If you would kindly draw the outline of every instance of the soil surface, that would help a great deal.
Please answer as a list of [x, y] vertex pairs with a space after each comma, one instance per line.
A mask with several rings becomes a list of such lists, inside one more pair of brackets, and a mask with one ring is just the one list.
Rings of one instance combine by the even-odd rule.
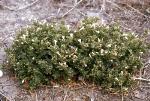
[[[95, 17], [95, 16], [100, 18], [102, 24], [110, 24], [116, 22], [120, 22], [121, 26], [124, 31], [137, 33], [137, 35], [141, 35], [146, 30], [150, 30], [150, 0], [143, 0], [143, 2], [139, 0], [127, 0], [131, 2], [127, 2], [126, 0], [82, 0], [82, 3], [78, 0], [0, 0], [0, 64], [4, 63], [5, 57], [5, 53], [4, 49], [10, 47], [13, 42], [15, 35], [16, 31], [24, 27], [31, 25], [35, 20], [40, 21], [55, 22], [59, 22], [64, 21], [73, 28], [78, 26], [80, 20], [86, 17]], [[3, 69], [4, 75], [0, 79], [0, 100], [4, 101], [7, 99], [11, 101], [150, 101], [150, 82], [146, 80], [150, 79], [150, 69], [149, 62], [150, 55], [146, 55], [144, 61], [148, 64], [141, 71], [141, 77], [145, 79], [139, 82], [139, 87], [130, 91], [128, 95], [126, 95], [108, 94], [102, 91], [101, 88], [94, 85], [88, 84], [84, 82], [76, 83], [72, 83], [65, 85], [58, 85], [54, 84], [53, 86], [42, 87], [34, 92], [29, 92], [24, 89], [19, 84], [14, 75], [12, 75], [11, 71], [6, 68]], [[102, 1], [106, 1], [105, 3]]]

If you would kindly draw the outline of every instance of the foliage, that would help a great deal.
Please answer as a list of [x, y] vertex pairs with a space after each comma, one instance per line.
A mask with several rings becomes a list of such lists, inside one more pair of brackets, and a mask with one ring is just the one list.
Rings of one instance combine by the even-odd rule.
[[7, 49], [8, 60], [10, 64], [14, 70], [17, 76], [24, 84], [26, 81], [30, 89], [33, 89], [43, 84], [48, 84], [51, 80], [60, 81], [64, 81], [72, 79], [81, 77], [88, 81], [93, 82], [100, 85], [104, 88], [117, 91], [120, 90], [127, 90], [132, 84], [133, 80], [131, 79], [135, 73], [143, 66], [142, 60], [141, 58], [142, 54], [148, 51], [148, 47], [147, 43], [145, 43], [143, 39], [137, 37], [135, 34], [122, 32], [118, 25], [107, 26], [103, 26], [98, 24], [98, 19], [92, 18], [90, 19], [86, 19], [82, 21], [81, 25], [76, 30], [72, 31], [62, 24], [58, 25], [59, 24], [35, 23], [30, 27], [23, 29], [17, 34], [16, 39], [13, 44], [11, 48]]

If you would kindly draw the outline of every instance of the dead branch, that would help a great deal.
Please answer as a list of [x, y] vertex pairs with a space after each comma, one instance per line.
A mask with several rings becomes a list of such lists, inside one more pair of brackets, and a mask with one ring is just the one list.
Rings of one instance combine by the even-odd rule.
[[37, 0], [23, 7], [18, 9], [19, 10], [15, 10], [17, 11], [29, 8], [30, 7], [37, 3], [39, 0]]
[[14, 9], [4, 5], [3, 4], [0, 0], [0, 7], [4, 9], [11, 10], [9, 11], [14, 11]]
[[[17, 11], [29, 8], [30, 7], [37, 3], [39, 0], [37, 0], [25, 6], [18, 9], [16, 7], [15, 9], [1, 4], [0, 5], [1, 6], [5, 9], [12, 11]], [[0, 1], [0, 3], [1, 3], [1, 2]]]
[[63, 18], [64, 17], [74, 9], [77, 7], [75, 6], [77, 6], [84, 0], [81, 0], [78, 2], [69, 10], [61, 17]]
[[148, 82], [150, 82], [150, 79], [146, 79], [139, 77], [141, 78], [137, 78], [133, 77], [134, 80], [138, 80]]
[[63, 99], [63, 101], [66, 101], [66, 99], [68, 95], [67, 96], [68, 90], [67, 92], [66, 90], [65, 95]]
[[106, 0], [106, 2], [108, 2], [112, 4], [121, 10], [125, 11], [124, 10], [126, 9], [124, 9], [115, 3], [109, 0]]
[[87, 15], [82, 12], [78, 10], [76, 10], [77, 12], [86, 17]]
[[[0, 92], [0, 95], [4, 96], [2, 98], [5, 98], [5, 101], [11, 101], [11, 100], [7, 98], [4, 94]], [[1, 101], [1, 99], [0, 100]]]
[[138, 10], [131, 6], [127, 4], [127, 6], [141, 15], [147, 18], [150, 18], [150, 17], [144, 14]]

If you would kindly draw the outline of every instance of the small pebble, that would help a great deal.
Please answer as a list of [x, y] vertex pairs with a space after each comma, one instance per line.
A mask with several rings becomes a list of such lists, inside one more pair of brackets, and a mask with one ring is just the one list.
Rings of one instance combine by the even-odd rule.
[[4, 76], [3, 75], [3, 73], [1, 69], [0, 71], [0, 77]]

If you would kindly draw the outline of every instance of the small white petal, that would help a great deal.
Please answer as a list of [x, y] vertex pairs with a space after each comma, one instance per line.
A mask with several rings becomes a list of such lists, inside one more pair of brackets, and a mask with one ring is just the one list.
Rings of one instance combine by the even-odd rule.
[[98, 42], [100, 42], [100, 39], [98, 37]]
[[101, 54], [105, 53], [104, 52], [103, 48], [102, 50], [101, 48]]
[[123, 33], [123, 36], [128, 36], [128, 34], [127, 33]]
[[111, 47], [111, 44], [108, 44], [107, 47]]
[[22, 82], [22, 84], [26, 81], [23, 79]]
[[70, 37], [73, 37], [73, 33], [70, 33]]
[[95, 31], [98, 33], [100, 33], [100, 31]]
[[119, 80], [116, 76], [115, 80], [119, 81]]
[[56, 45], [57, 44], [57, 40], [54, 40], [54, 44]]
[[32, 60], [35, 60], [35, 57], [32, 57]]
[[81, 43], [81, 39], [77, 39], [79, 40], [77, 41]]
[[65, 38], [65, 36], [62, 36], [63, 41]]
[[67, 29], [69, 30], [70, 29], [70, 25], [66, 25]]

